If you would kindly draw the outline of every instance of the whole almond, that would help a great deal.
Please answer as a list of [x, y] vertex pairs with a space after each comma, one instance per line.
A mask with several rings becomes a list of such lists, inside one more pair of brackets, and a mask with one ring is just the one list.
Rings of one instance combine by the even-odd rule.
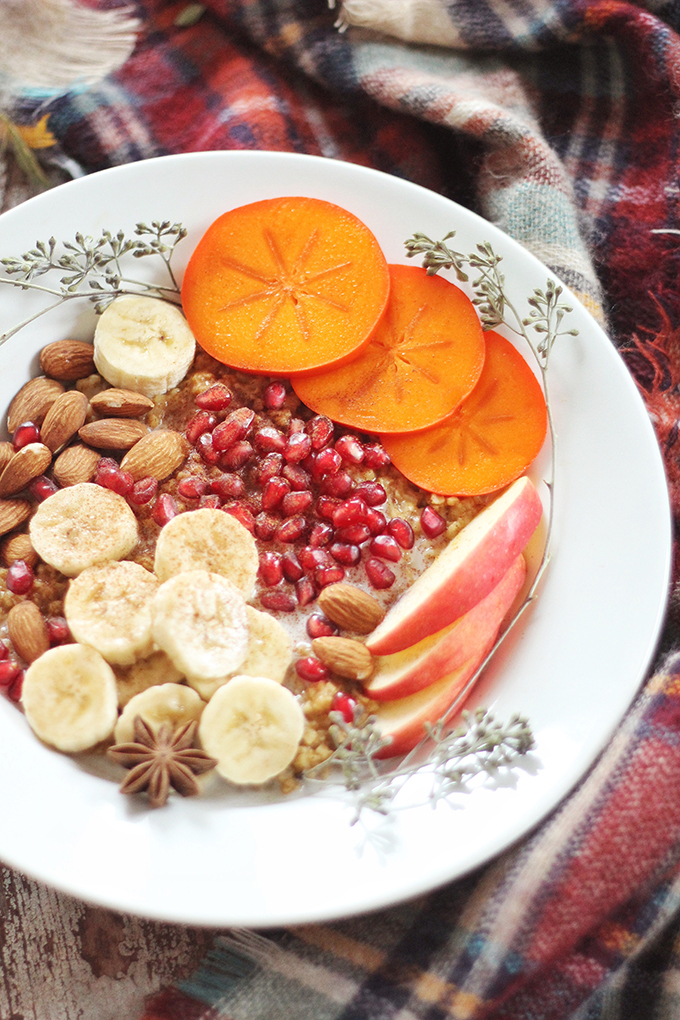
[[30, 537], [27, 533], [12, 534], [5, 538], [0, 546], [0, 554], [2, 558], [2, 562], [8, 567], [18, 560], [22, 560], [30, 566], [35, 566], [39, 559], [38, 555], [33, 546]]
[[0, 535], [8, 533], [17, 527], [31, 515], [33, 507], [27, 500], [17, 499], [0, 499]]
[[47, 446], [41, 443], [32, 443], [25, 446], [15, 453], [0, 475], [0, 498], [13, 495], [27, 486], [30, 481], [43, 474], [52, 461], [52, 453]]
[[321, 662], [335, 674], [343, 678], [354, 680], [366, 680], [371, 676], [374, 670], [374, 661], [371, 652], [360, 642], [347, 638], [331, 636], [313, 639], [312, 644], [313, 652]]
[[121, 462], [121, 469], [130, 472], [135, 480], [151, 476], [161, 481], [170, 476], [183, 462], [188, 454], [189, 444], [181, 434], [173, 430], [156, 430], [147, 434], [126, 453]]
[[41, 430], [41, 437], [43, 442], [54, 453], [61, 449], [78, 431], [83, 426], [87, 416], [89, 403], [85, 395], [76, 390], [70, 390], [61, 394], [53, 403], [46, 415]]
[[324, 588], [319, 595], [318, 604], [327, 617], [344, 629], [357, 633], [366, 634], [373, 630], [384, 617], [385, 611], [378, 601], [368, 593], [354, 585], [344, 582], [340, 582]]
[[56, 380], [43, 377], [38, 377], [28, 381], [15, 395], [9, 406], [7, 426], [10, 434], [14, 432], [18, 426], [24, 422], [30, 421], [38, 425], [42, 423], [49, 409], [60, 394], [64, 392], [64, 386]]
[[36, 605], [30, 601], [25, 601], [15, 605], [10, 609], [7, 619], [9, 637], [15, 650], [21, 659], [28, 663], [32, 663], [49, 648], [49, 637], [47, 625]]
[[121, 418], [132, 418], [141, 417], [155, 406], [152, 399], [130, 390], [111, 388], [100, 392], [90, 398], [91, 406], [96, 413], [103, 417], [115, 416]]
[[14, 455], [15, 451], [12, 443], [4, 441], [6, 442], [0, 442], [0, 474]]
[[148, 426], [137, 420], [122, 418], [104, 418], [81, 426], [78, 433], [80, 438], [89, 445], [100, 449], [117, 450], [128, 450], [149, 432]]
[[58, 484], [63, 487], [91, 481], [95, 474], [96, 467], [101, 455], [95, 450], [82, 444], [75, 444], [64, 449], [55, 460], [53, 471], [54, 477]]
[[91, 344], [73, 340], [60, 340], [52, 343], [43, 348], [40, 353], [40, 367], [47, 376], [66, 382], [72, 382], [90, 375], [95, 372], [94, 359], [94, 350]]

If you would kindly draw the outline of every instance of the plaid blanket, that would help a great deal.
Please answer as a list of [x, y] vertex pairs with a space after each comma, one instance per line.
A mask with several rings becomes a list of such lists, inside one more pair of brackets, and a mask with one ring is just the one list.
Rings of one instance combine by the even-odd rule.
[[[680, 463], [678, 441], [680, 365], [679, 202], [680, 2], [674, 0], [346, 0], [331, 11], [324, 0], [208, 0], [202, 5], [164, 0], [139, 0], [130, 7], [141, 23], [136, 47], [124, 64], [98, 84], [37, 103], [34, 95], [18, 99], [12, 116], [24, 126], [46, 111], [57, 146], [40, 150], [41, 162], [72, 160], [86, 171], [169, 152], [233, 148], [291, 150], [364, 163], [441, 192], [484, 215], [525, 245], [564, 279], [607, 326], [645, 397], [664, 451], [674, 514], [680, 516]], [[539, 829], [489, 866], [433, 894], [369, 917], [268, 933], [220, 932], [197, 970], [148, 1000], [144, 1020], [228, 1018], [232, 1020], [474, 1020], [671, 1020], [680, 1014], [680, 602], [674, 595], [653, 673], [609, 746], [582, 783]], [[115, 0], [86, 0], [92, 10], [131, 9]]]

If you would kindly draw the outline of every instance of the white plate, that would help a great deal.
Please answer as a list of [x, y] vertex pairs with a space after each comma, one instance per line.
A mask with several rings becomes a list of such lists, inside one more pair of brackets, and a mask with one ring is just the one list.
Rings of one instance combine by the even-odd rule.
[[[78, 897], [122, 911], [190, 924], [265, 926], [330, 919], [385, 906], [436, 887], [489, 859], [535, 826], [575, 784], [608, 741], [640, 685], [653, 654], [664, 613], [670, 562], [670, 516], [663, 468], [653, 431], [636, 387], [608, 338], [575, 299], [572, 320], [580, 335], [561, 339], [554, 350], [549, 377], [559, 442], [554, 555], [539, 601], [484, 677], [472, 703], [486, 704], [505, 720], [515, 711], [528, 715], [537, 741], [536, 751], [510, 784], [485, 784], [436, 808], [410, 805], [385, 824], [351, 827], [352, 804], [346, 797], [324, 793], [284, 798], [272, 793], [232, 793], [223, 786], [203, 799], [172, 799], [164, 810], [150, 811], [119, 795], [116, 786], [38, 743], [21, 714], [5, 699], [0, 700], [0, 857], [11, 866]], [[25, 203], [0, 218], [0, 257], [19, 254], [52, 235], [66, 241], [78, 231], [95, 236], [103, 229], [132, 231], [136, 221], [181, 220], [190, 230], [175, 259], [179, 271], [210, 221], [229, 208], [265, 197], [296, 194], [331, 200], [353, 211], [373, 229], [390, 261], [405, 262], [403, 241], [418, 229], [437, 239], [455, 228], [455, 247], [465, 252], [487, 239], [503, 257], [509, 295], [522, 306], [534, 287], [544, 287], [549, 272], [520, 246], [485, 221], [444, 198], [399, 179], [355, 165], [299, 155], [258, 152], [214, 152], [165, 157], [108, 170], [65, 185]], [[35, 322], [0, 348], [1, 407], [37, 367], [36, 351], [54, 338], [91, 336], [93, 317], [88, 303], [76, 301]], [[3, 286], [0, 290], [0, 333], [44, 299]], [[151, 272], [143, 260], [133, 264], [138, 272]]]

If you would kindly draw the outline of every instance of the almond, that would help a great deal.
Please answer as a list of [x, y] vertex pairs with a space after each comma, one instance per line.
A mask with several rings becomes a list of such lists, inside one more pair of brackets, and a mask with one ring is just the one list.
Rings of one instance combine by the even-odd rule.
[[31, 515], [32, 509], [31, 503], [26, 500], [16, 499], [0, 499], [0, 534], [5, 534], [11, 531], [23, 522]]
[[11, 442], [0, 442], [0, 474], [14, 455], [15, 451]]
[[91, 481], [95, 474], [96, 467], [101, 455], [95, 450], [82, 444], [76, 444], [67, 448], [60, 453], [55, 462], [53, 471], [54, 477], [58, 484], [63, 487]]
[[3, 540], [0, 550], [3, 564], [8, 567], [18, 560], [22, 560], [30, 566], [34, 568], [39, 559], [38, 555], [32, 545], [30, 537], [27, 533], [18, 533], [9, 536]]
[[8, 615], [7, 620], [9, 637], [15, 650], [21, 659], [28, 663], [32, 663], [49, 648], [49, 637], [47, 625], [36, 605], [30, 601], [24, 601], [13, 606]]
[[40, 354], [40, 366], [45, 374], [55, 379], [67, 382], [75, 381], [90, 375], [95, 372], [93, 349], [91, 344], [73, 340], [61, 340], [50, 344], [43, 348]]
[[101, 449], [114, 450], [128, 450], [149, 432], [148, 426], [139, 421], [123, 418], [105, 418], [89, 423], [81, 427], [78, 433], [80, 438], [87, 444]]
[[318, 599], [318, 604], [327, 617], [344, 629], [357, 633], [366, 634], [373, 630], [384, 617], [385, 612], [379, 601], [366, 592], [351, 584], [342, 582], [330, 585], [322, 590]]
[[135, 480], [151, 476], [161, 481], [168, 477], [182, 464], [188, 453], [189, 444], [180, 433], [173, 430], [155, 430], [142, 438], [123, 458], [121, 464], [122, 470], [130, 472]]
[[313, 652], [323, 664], [339, 677], [354, 680], [367, 680], [372, 674], [374, 670], [374, 661], [370, 651], [361, 642], [348, 638], [330, 636], [313, 639], [312, 644]]
[[64, 386], [56, 380], [43, 377], [39, 377], [29, 380], [16, 394], [9, 405], [7, 428], [11, 435], [21, 423], [30, 421], [38, 425], [42, 423], [49, 409], [60, 394], [64, 392]]
[[0, 475], [0, 498], [15, 494], [27, 486], [29, 482], [43, 473], [51, 463], [52, 455], [48, 447], [41, 443], [32, 443], [25, 446], [15, 453]]
[[111, 388], [98, 393], [90, 398], [91, 406], [96, 413], [103, 417], [115, 416], [121, 418], [134, 418], [142, 416], [155, 406], [153, 400], [143, 395], [130, 390]]
[[46, 415], [41, 430], [41, 437], [43, 442], [54, 453], [63, 447], [78, 431], [86, 420], [89, 404], [87, 398], [77, 390], [71, 390], [63, 393], [55, 400]]

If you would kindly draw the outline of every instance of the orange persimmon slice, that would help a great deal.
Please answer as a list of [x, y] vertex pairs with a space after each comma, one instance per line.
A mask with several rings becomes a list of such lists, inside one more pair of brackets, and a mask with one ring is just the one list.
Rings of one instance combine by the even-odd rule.
[[285, 375], [317, 369], [350, 358], [367, 342], [385, 308], [389, 291], [389, 276], [385, 258], [371, 230], [350, 212], [327, 201], [302, 197], [285, 197], [265, 200], [234, 208], [213, 222], [199, 242], [188, 263], [182, 286], [182, 304], [186, 318], [199, 344], [218, 361], [247, 372]]
[[510, 342], [495, 332], [489, 332], [485, 334], [487, 351], [483, 370], [477, 385], [451, 416], [438, 424], [417, 434], [382, 435], [382, 441], [394, 464], [408, 479], [426, 490], [443, 495], [477, 495], [492, 492], [507, 485], [522, 474], [540, 451], [547, 432], [547, 415], [545, 399], [539, 382], [524, 358]]
[[307, 406], [337, 422], [372, 432], [403, 432], [425, 428], [447, 416], [471, 390], [479, 378], [484, 359], [485, 347], [480, 320], [470, 300], [458, 287], [438, 276], [428, 276], [423, 268], [390, 264], [390, 297], [385, 312], [368, 344], [347, 364], [292, 380], [294, 391]]

